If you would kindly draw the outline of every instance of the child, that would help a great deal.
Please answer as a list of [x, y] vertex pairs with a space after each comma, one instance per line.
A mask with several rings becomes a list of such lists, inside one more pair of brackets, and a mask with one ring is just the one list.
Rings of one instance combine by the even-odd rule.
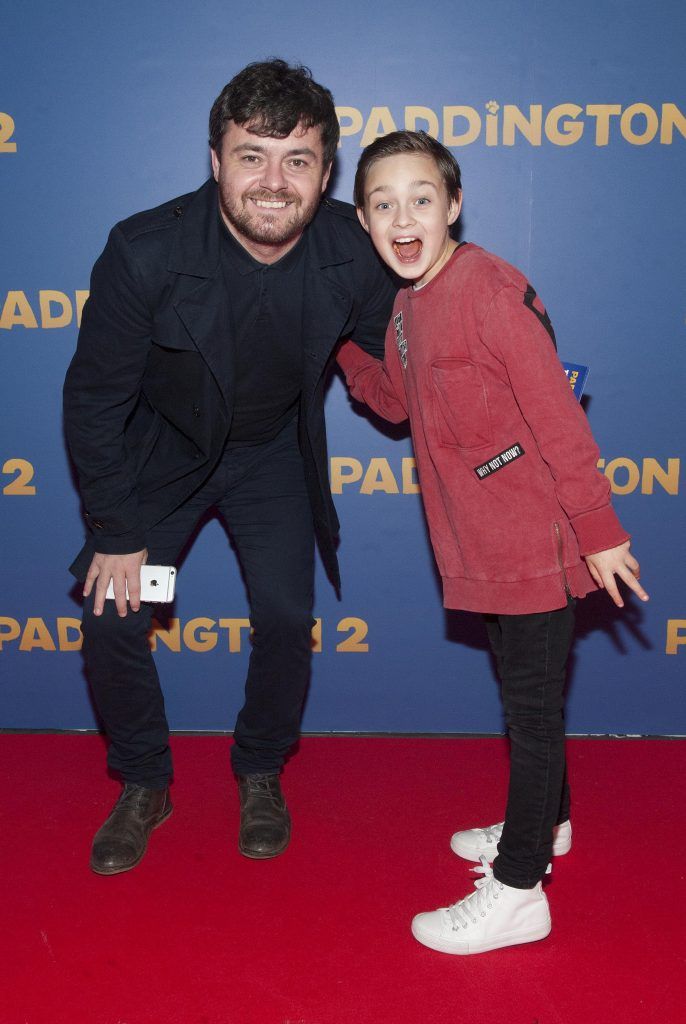
[[411, 931], [421, 943], [445, 953], [470, 954], [543, 938], [550, 932], [550, 912], [541, 884], [552, 853], [565, 853], [571, 844], [564, 746], [563, 697], [566, 663], [572, 639], [575, 600], [602, 586], [619, 607], [623, 606], [615, 574], [644, 601], [649, 598], [638, 582], [639, 565], [629, 551], [629, 537], [611, 508], [609, 482], [595, 469], [599, 451], [557, 358], [553, 330], [540, 299], [520, 271], [471, 243], [457, 244], [448, 234], [461, 209], [460, 169], [449, 151], [424, 132], [397, 131], [375, 141], [362, 154], [355, 179], [355, 201], [360, 221], [386, 264], [410, 285], [399, 291], [387, 333], [384, 362], [376, 360], [348, 341], [337, 357], [353, 395], [393, 423], [409, 419], [432, 545], [442, 578], [445, 607], [484, 613], [489, 638], [498, 666], [511, 749], [511, 770], [505, 824], [457, 833], [450, 844], [459, 855], [482, 863], [475, 891], [452, 906], [414, 917]]

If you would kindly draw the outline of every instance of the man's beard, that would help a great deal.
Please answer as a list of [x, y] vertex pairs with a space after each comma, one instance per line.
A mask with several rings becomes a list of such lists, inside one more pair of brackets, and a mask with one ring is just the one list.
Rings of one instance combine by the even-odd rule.
[[[248, 240], [256, 244], [269, 245], [283, 245], [299, 236], [313, 218], [319, 205], [320, 197], [316, 196], [308, 205], [304, 205], [301, 197], [293, 193], [266, 194], [256, 191], [236, 197], [230, 193], [228, 188], [220, 186], [220, 203], [223, 214], [233, 227]], [[281, 211], [272, 213], [267, 209], [260, 209], [252, 204], [251, 199], [291, 203], [288, 212], [289, 216], [284, 217]]]

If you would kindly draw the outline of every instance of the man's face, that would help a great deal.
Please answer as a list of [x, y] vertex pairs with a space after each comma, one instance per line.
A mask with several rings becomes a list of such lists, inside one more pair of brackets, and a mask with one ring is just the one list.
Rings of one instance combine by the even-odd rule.
[[320, 128], [296, 129], [284, 139], [256, 135], [245, 127], [230, 121], [223, 136], [220, 154], [211, 151], [213, 174], [218, 184], [221, 214], [230, 231], [245, 248], [263, 262], [274, 262], [295, 244], [314, 215], [327, 184], [331, 167], [324, 165]]
[[370, 234], [375, 247], [385, 263], [404, 279], [423, 285], [437, 274], [455, 248], [449, 236], [449, 227], [459, 216], [461, 199], [448, 199], [446, 188], [435, 161], [428, 155], [412, 153], [381, 158], [371, 165], [365, 181], [365, 206], [357, 212], [362, 225]]

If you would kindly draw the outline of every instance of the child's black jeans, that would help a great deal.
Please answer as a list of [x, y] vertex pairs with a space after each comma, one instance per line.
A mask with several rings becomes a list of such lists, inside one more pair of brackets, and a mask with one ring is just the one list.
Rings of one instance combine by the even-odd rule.
[[505, 716], [511, 747], [511, 769], [505, 824], [493, 868], [495, 877], [503, 883], [518, 888], [531, 888], [542, 879], [551, 857], [553, 826], [569, 819], [569, 790], [566, 775], [564, 719], [563, 711], [567, 661], [573, 636], [575, 601], [570, 598], [564, 608], [549, 612], [519, 615], [485, 615], [489, 640], [496, 659], [501, 682]]

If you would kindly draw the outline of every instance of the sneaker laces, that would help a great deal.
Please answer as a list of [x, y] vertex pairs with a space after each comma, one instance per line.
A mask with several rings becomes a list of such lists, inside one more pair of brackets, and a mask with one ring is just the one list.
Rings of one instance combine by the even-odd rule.
[[504, 826], [504, 821], [491, 826], [476, 830], [477, 831], [482, 833], [487, 843], [498, 843], [501, 839]]
[[457, 930], [459, 927], [467, 928], [470, 923], [477, 924], [477, 916], [486, 917], [486, 911], [492, 908], [494, 899], [496, 901], [505, 886], [494, 878], [492, 868], [485, 856], [480, 856], [480, 866], [473, 867], [471, 870], [484, 876], [475, 881], [475, 890], [464, 898], [447, 908], [453, 930]]

